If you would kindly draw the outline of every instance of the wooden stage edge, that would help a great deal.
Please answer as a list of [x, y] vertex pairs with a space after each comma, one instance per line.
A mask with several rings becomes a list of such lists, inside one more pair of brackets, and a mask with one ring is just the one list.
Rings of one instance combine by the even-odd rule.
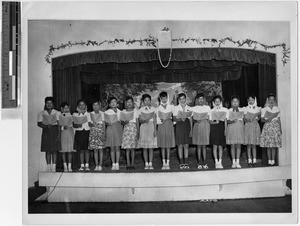
[[180, 201], [210, 199], [232, 199], [251, 198], [274, 197], [281, 197], [291, 192], [286, 185], [286, 180], [291, 178], [291, 166], [276, 166], [274, 167], [266, 167], [235, 169], [200, 171], [159, 172], [133, 173], [135, 172], [127, 173], [123, 172], [111, 173], [96, 172], [68, 173], [59, 172], [55, 173], [39, 172], [39, 185], [48, 187], [46, 195], [49, 202], [130, 202], [163, 201]]

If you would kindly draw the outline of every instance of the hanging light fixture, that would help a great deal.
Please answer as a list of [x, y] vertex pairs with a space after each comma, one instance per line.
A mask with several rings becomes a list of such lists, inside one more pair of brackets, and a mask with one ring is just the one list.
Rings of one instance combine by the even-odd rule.
[[[159, 61], [161, 65], [163, 68], [167, 68], [169, 65], [171, 60], [172, 54], [172, 37], [171, 30], [169, 28], [165, 27], [159, 32], [158, 36], [158, 40], [157, 45], [158, 55]], [[160, 48], [170, 48], [170, 52], [168, 61], [166, 65], [164, 65], [161, 59], [160, 50]]]

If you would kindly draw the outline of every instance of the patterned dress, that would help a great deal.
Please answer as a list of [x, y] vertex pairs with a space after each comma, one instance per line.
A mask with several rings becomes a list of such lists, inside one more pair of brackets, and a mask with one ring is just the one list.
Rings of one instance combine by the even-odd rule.
[[130, 122], [124, 126], [123, 136], [122, 141], [122, 149], [133, 149], [137, 148], [138, 143], [137, 141], [138, 135], [138, 131], [136, 125], [136, 123], [132, 122]]
[[104, 148], [105, 144], [105, 128], [103, 123], [95, 123], [94, 125], [96, 126], [92, 127], [91, 126], [89, 137], [89, 145], [88, 149], [93, 150], [97, 149], [101, 149]]
[[[141, 148], [157, 148], [157, 136], [155, 137], [153, 136], [154, 130], [154, 126], [153, 119], [150, 119], [148, 123], [144, 123], [140, 125], [140, 134], [138, 143], [138, 147]], [[155, 108], [151, 106], [150, 108], [143, 106], [139, 111], [139, 116], [141, 113], [145, 113], [147, 114], [153, 112], [155, 112]]]
[[[258, 121], [254, 119], [253, 121], [245, 123], [245, 130], [244, 134], [245, 134], [244, 140], [244, 144], [247, 145], [260, 145], [260, 141], [261, 131]], [[260, 113], [261, 109], [260, 107], [254, 106], [248, 106], [246, 107], [245, 108], [245, 114], [246, 116], [247, 112], [255, 114], [258, 113]]]
[[[282, 137], [280, 129], [280, 123], [279, 118], [280, 116], [279, 115], [275, 118], [271, 120], [273, 121], [269, 122], [266, 122], [263, 127], [262, 133], [261, 134], [260, 145], [261, 147], [270, 148], [277, 148], [282, 147]], [[268, 111], [274, 113], [280, 112], [280, 110], [278, 107], [274, 106], [273, 109], [268, 108], [270, 107], [265, 107], [262, 111], [262, 117], [264, 117], [264, 116], [267, 110]]]

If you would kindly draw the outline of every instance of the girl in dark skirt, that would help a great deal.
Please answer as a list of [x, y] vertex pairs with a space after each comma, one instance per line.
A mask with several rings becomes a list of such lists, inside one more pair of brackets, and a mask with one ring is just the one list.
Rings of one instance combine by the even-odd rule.
[[[59, 129], [57, 121], [59, 120], [59, 112], [54, 109], [54, 98], [52, 97], [46, 97], [45, 100], [45, 104], [44, 109], [42, 112], [38, 113], [37, 121], [38, 127], [42, 128], [41, 148], [41, 152], [46, 152], [47, 171], [50, 172], [56, 172], [56, 167], [57, 153], [60, 149], [60, 146]], [[51, 161], [52, 159], [52, 163], [51, 165]]]
[[[186, 96], [183, 92], [178, 95], [177, 102], [178, 100], [178, 105], [174, 107], [173, 112], [173, 116], [174, 116], [173, 120], [176, 122], [175, 129], [175, 143], [178, 147], [178, 152], [180, 163], [180, 169], [189, 169], [188, 160], [188, 154], [189, 146], [192, 142], [192, 121], [190, 111], [192, 114], [192, 109], [186, 103]], [[184, 156], [183, 153], [183, 148], [184, 150]]]
[[162, 157], [162, 161], [163, 163], [162, 170], [169, 170], [170, 168], [169, 164], [170, 158], [170, 149], [174, 147], [175, 147], [175, 141], [174, 128], [172, 120], [172, 113], [174, 106], [169, 104], [168, 96], [167, 92], [161, 92], [159, 95], [160, 104], [157, 109], [157, 124], [158, 126], [157, 145], [160, 149], [161, 147]]
[[120, 149], [120, 147], [122, 144], [123, 128], [120, 121], [120, 116], [121, 112], [117, 107], [117, 100], [115, 97], [112, 97], [108, 98], [108, 106], [109, 108], [105, 113], [106, 116], [104, 117], [108, 119], [108, 117], [112, 118], [116, 117], [116, 121], [112, 122], [112, 121], [106, 121], [107, 128], [106, 129], [106, 144], [105, 146], [110, 148], [110, 152], [112, 163], [112, 170], [119, 170]]
[[75, 130], [74, 147], [75, 150], [79, 151], [80, 155], [80, 160], [81, 166], [79, 170], [80, 171], [84, 171], [84, 170], [88, 171], [90, 170], [89, 165], [89, 158], [90, 154], [88, 149], [89, 139], [90, 128], [88, 122], [89, 120], [90, 122], [90, 115], [87, 111], [87, 105], [85, 101], [80, 99], [77, 103], [77, 112], [73, 112], [73, 126]]
[[[222, 163], [223, 148], [226, 144], [226, 137], [225, 139], [226, 134], [227, 120], [226, 118], [228, 114], [228, 109], [223, 107], [222, 104], [222, 97], [218, 95], [213, 98], [213, 108], [210, 112], [210, 113], [209, 117], [211, 126], [210, 129], [210, 144], [213, 145], [213, 154], [215, 161], [215, 167], [221, 169], [223, 168]], [[220, 151], [217, 153], [218, 149]]]

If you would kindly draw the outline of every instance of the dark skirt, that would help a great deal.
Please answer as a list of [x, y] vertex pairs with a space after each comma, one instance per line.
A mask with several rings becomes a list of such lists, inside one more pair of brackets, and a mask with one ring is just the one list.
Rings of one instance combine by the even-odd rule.
[[172, 121], [169, 119], [158, 125], [157, 144], [158, 147], [163, 148], [170, 148], [175, 147], [175, 142], [174, 127]]
[[60, 142], [57, 138], [59, 133], [58, 130], [58, 126], [56, 125], [54, 125], [49, 128], [43, 128], [42, 132], [41, 143], [41, 152], [58, 152], [60, 149]]
[[81, 150], [88, 150], [89, 139], [89, 135], [90, 131], [88, 130], [80, 130], [82, 131], [77, 131], [75, 132], [74, 145], [74, 149], [78, 151]]
[[213, 145], [224, 146], [226, 145], [225, 130], [225, 123], [223, 121], [219, 121], [219, 123], [217, 124], [211, 124], [210, 131], [210, 144]]
[[189, 136], [191, 130], [190, 123], [189, 119], [184, 120], [186, 121], [180, 121], [176, 123], [175, 128], [175, 141], [176, 145], [191, 144], [192, 144], [192, 137]]

